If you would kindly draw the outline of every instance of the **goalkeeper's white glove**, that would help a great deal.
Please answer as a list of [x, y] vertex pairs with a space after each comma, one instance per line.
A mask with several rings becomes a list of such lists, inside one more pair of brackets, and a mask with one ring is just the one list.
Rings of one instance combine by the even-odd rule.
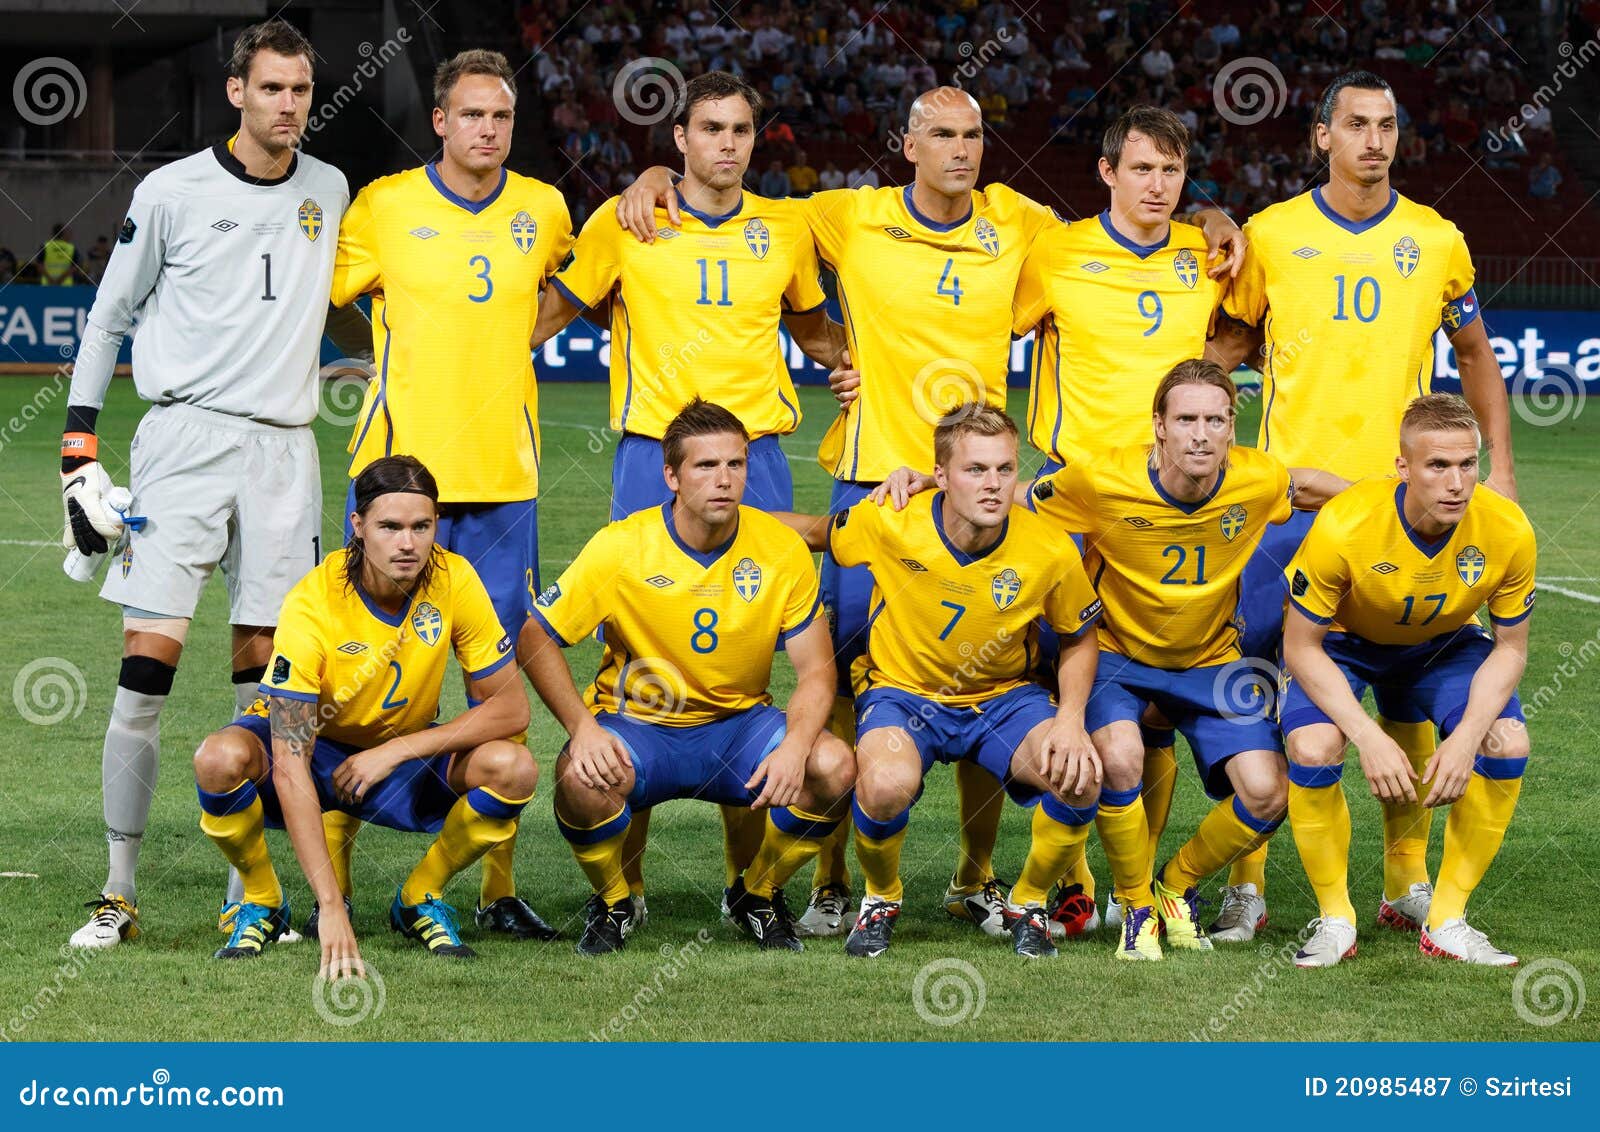
[[102, 554], [108, 550], [111, 542], [121, 535], [124, 525], [124, 516], [112, 506], [107, 497], [115, 488], [111, 478], [98, 461], [90, 461], [69, 472], [61, 473], [64, 520], [63, 549], [76, 549], [83, 555]]

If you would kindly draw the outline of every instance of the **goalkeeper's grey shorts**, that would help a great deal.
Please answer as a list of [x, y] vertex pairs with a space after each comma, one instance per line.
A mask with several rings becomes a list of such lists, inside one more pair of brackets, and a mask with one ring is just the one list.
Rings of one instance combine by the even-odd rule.
[[148, 518], [142, 532], [128, 531], [111, 556], [101, 596], [122, 606], [166, 616], [192, 618], [206, 580], [220, 564], [227, 582], [231, 625], [276, 626], [282, 604], [292, 586], [320, 560], [321, 484], [316, 445], [310, 427], [279, 427], [181, 403], [151, 407], [140, 423], [130, 449], [132, 514]]

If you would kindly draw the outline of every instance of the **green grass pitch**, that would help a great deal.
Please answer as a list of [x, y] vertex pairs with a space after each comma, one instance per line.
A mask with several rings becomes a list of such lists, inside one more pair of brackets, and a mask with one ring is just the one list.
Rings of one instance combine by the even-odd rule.
[[[431, 959], [387, 930], [386, 906], [427, 840], [370, 827], [357, 843], [357, 930], [365, 957], [383, 979], [367, 1007], [317, 999], [314, 944], [282, 945], [254, 964], [211, 961], [225, 865], [200, 831], [189, 757], [202, 736], [231, 717], [222, 582], [209, 586], [163, 721], [164, 768], [140, 868], [143, 939], [109, 952], [74, 956], [62, 948], [104, 876], [99, 755], [120, 653], [118, 612], [62, 575], [55, 465], [66, 389], [45, 377], [0, 381], [0, 1038], [7, 1040], [470, 1040], [607, 1038], [629, 1040], [1174, 1040], [1593, 1039], [1600, 1035], [1600, 1008], [1545, 1026], [1527, 1020], [1561, 1010], [1558, 981], [1600, 977], [1600, 840], [1586, 835], [1599, 810], [1600, 605], [1548, 589], [1540, 598], [1523, 698], [1532, 708], [1533, 759], [1516, 821], [1472, 908], [1474, 919], [1523, 959], [1565, 962], [1515, 987], [1515, 972], [1470, 969], [1419, 957], [1414, 940], [1372, 926], [1381, 884], [1379, 813], [1353, 766], [1346, 780], [1355, 822], [1351, 878], [1363, 928], [1360, 957], [1329, 972], [1299, 972], [1287, 960], [1315, 908], [1286, 828], [1268, 863], [1272, 922], [1255, 943], [1146, 966], [1114, 963], [1106, 933], [1071, 943], [1056, 962], [1025, 964], [1005, 947], [947, 919], [938, 904], [955, 856], [955, 805], [949, 770], [937, 769], [913, 818], [905, 858], [907, 900], [892, 952], [873, 963], [846, 959], [840, 940], [813, 941], [802, 956], [760, 954], [716, 916], [723, 864], [716, 808], [682, 801], [656, 814], [647, 866], [651, 922], [619, 957], [589, 962], [574, 956], [570, 939], [544, 946], [467, 937], [483, 957], [466, 966]], [[1600, 594], [1596, 412], [1539, 427], [1515, 420], [1521, 494], [1540, 535], [1541, 580], [1580, 594]], [[544, 446], [541, 527], [544, 577], [551, 580], [606, 517], [611, 454], [602, 386], [547, 385], [541, 390]], [[520, 889], [544, 915], [574, 937], [588, 890], [551, 818], [550, 770], [561, 736], [538, 704], [531, 739], [545, 777], [517, 845]], [[832, 412], [825, 393], [805, 390], [803, 428], [789, 443], [801, 508], [824, 508], [828, 482], [810, 457]], [[316, 424], [323, 460], [326, 546], [337, 538], [349, 429], [323, 419]], [[129, 437], [142, 409], [128, 381], [116, 381], [101, 422], [109, 469], [123, 482]], [[1181, 751], [1181, 784], [1163, 853], [1192, 831], [1206, 803]], [[1026, 849], [1026, 817], [1008, 811], [996, 860], [1002, 875], [1014, 876]], [[284, 838], [270, 838], [299, 920], [310, 899]], [[598, 649], [589, 643], [568, 653], [580, 682], [593, 674]], [[457, 881], [449, 897], [470, 916], [477, 870]], [[43, 657], [70, 663], [51, 699]], [[784, 703], [793, 675], [780, 658], [774, 691]], [[445, 711], [460, 710], [460, 684], [447, 680]], [[802, 904], [810, 871], [791, 882], [790, 900]], [[1091, 859], [1105, 886], [1104, 858], [1091, 838]], [[1437, 864], [1443, 819], [1435, 821], [1431, 860]], [[1239, 431], [1254, 436], [1253, 405]]]

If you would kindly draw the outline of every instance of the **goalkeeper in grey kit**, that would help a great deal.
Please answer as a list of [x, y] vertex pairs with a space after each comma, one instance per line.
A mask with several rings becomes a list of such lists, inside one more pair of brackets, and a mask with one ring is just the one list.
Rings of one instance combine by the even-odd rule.
[[[271, 649], [279, 609], [289, 589], [320, 558], [321, 481], [310, 423], [319, 405], [318, 364], [340, 221], [350, 201], [346, 178], [335, 168], [297, 151], [311, 103], [313, 49], [293, 25], [273, 19], [240, 33], [229, 66], [227, 96], [242, 115], [236, 137], [154, 171], [137, 187], [89, 316], [73, 371], [61, 462], [66, 548], [87, 556], [113, 551], [100, 596], [123, 607], [123, 658], [103, 751], [102, 788], [110, 860], [108, 876], [72, 946], [105, 948], [139, 934], [135, 872], [157, 776], [160, 717], [204, 582], [220, 564], [228, 583], [236, 711], [252, 702]], [[102, 463], [95, 428], [123, 338], [131, 330], [136, 391], [153, 405], [141, 421], [130, 449], [132, 512], [147, 519], [138, 527], [109, 504], [114, 482]], [[330, 332], [346, 354], [371, 354], [370, 328], [359, 313]], [[225, 923], [240, 894], [234, 877], [222, 915]]]

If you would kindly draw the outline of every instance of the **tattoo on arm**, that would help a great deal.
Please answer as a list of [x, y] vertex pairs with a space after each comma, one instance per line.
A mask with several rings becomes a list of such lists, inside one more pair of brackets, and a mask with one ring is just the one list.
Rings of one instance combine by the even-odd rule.
[[290, 754], [311, 761], [317, 733], [317, 702], [295, 700], [274, 696], [269, 698], [269, 715], [271, 735], [275, 743], [281, 740]]

